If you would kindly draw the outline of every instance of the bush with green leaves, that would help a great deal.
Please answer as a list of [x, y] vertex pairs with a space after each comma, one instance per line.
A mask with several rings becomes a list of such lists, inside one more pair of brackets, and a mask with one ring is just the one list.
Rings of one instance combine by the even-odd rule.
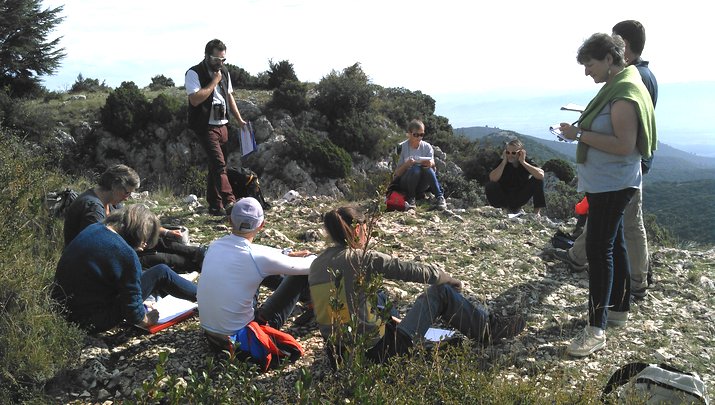
[[321, 79], [315, 88], [316, 94], [312, 101], [314, 108], [327, 117], [330, 122], [334, 122], [340, 119], [353, 116], [368, 111], [371, 102], [375, 96], [375, 87], [370, 83], [368, 78], [361, 68], [359, 62], [339, 72], [333, 71]]
[[458, 160], [457, 163], [462, 169], [466, 178], [475, 180], [484, 186], [489, 180], [489, 174], [500, 161], [502, 151], [493, 146], [482, 146], [475, 142], [470, 149], [470, 153], [466, 159], [462, 161]]
[[148, 118], [148, 112], [150, 111], [149, 102], [146, 97], [140, 90], [135, 83], [131, 82], [124, 82], [115, 90], [111, 92], [107, 98], [105, 105], [101, 109], [101, 121], [104, 128], [109, 131], [123, 138], [127, 139], [131, 138], [132, 133], [144, 127]]
[[100, 84], [98, 79], [86, 78], [80, 73], [70, 89], [69, 93], [94, 92], [105, 91], [110, 89], [103, 80], [101, 84]]
[[293, 65], [289, 61], [285, 60], [275, 63], [271, 60], [269, 63], [269, 70], [266, 72], [268, 76], [268, 89], [279, 89], [285, 82], [298, 81], [297, 75], [295, 73]]
[[363, 112], [341, 118], [335, 121], [329, 128], [329, 137], [332, 142], [349, 152], [356, 152], [372, 158], [378, 158], [387, 154], [390, 150], [397, 145], [386, 142], [391, 133], [383, 122], [376, 115]]
[[182, 113], [185, 109], [185, 98], [178, 98], [165, 93], [161, 93], [154, 98], [151, 103], [151, 122], [159, 124], [165, 124], [178, 117], [184, 117]]
[[284, 82], [277, 88], [273, 92], [271, 104], [271, 108], [283, 109], [289, 111], [292, 115], [297, 115], [302, 112], [308, 110], [310, 106], [307, 96], [307, 85], [296, 80], [290, 80]]
[[419, 91], [413, 91], [403, 88], [382, 88], [377, 86], [377, 95], [375, 103], [375, 110], [383, 114], [395, 122], [397, 126], [406, 131], [407, 126], [411, 119], [428, 117], [434, 114], [436, 102], [432, 97]]
[[62, 242], [62, 228], [59, 220], [50, 216], [43, 200], [47, 192], [59, 190], [64, 186], [64, 179], [50, 170], [45, 158], [33, 153], [13, 137], [7, 136], [6, 130], [0, 127], [0, 183], [4, 185], [0, 198], [0, 292], [0, 390], [0, 403], [24, 403], [37, 394], [47, 381], [62, 370], [73, 365], [79, 355], [83, 334], [63, 320], [48, 292], [61, 251]]
[[575, 216], [575, 204], [579, 202], [583, 197], [583, 194], [577, 192], [576, 188], [568, 184], [562, 182], [558, 182], [553, 191], [545, 191], [546, 207], [544, 210], [544, 214], [550, 218], [555, 219], [566, 220]]
[[173, 79], [165, 77], [164, 75], [158, 75], [151, 78], [151, 82], [149, 85], [149, 89], [154, 90], [158, 90], [169, 87], [174, 87], [175, 85]]
[[323, 136], [307, 131], [298, 131], [287, 134], [286, 139], [290, 156], [294, 159], [312, 166], [316, 175], [333, 178], [344, 178], [352, 171], [352, 160], [349, 154], [342, 148], [336, 145], [327, 138]]
[[546, 172], [552, 172], [560, 180], [566, 183], [570, 183], [575, 178], [576, 174], [572, 164], [564, 160], [560, 159], [551, 159], [544, 163], [542, 169]]

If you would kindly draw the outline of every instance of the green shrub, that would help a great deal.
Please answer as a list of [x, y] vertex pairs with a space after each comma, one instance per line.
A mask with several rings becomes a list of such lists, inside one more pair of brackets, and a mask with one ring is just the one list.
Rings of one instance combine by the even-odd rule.
[[343, 149], [331, 142], [329, 139], [307, 131], [297, 131], [286, 136], [290, 156], [294, 159], [308, 164], [312, 166], [316, 175], [334, 178], [344, 178], [351, 172], [352, 166], [352, 160], [349, 154]]
[[570, 183], [574, 179], [576, 174], [574, 169], [571, 163], [561, 159], [552, 159], [543, 164], [542, 169], [547, 172], [551, 172], [555, 174], [558, 179], [566, 183]]
[[367, 76], [362, 70], [358, 62], [340, 72], [333, 71], [322, 79], [320, 80], [315, 89], [317, 94], [312, 102], [314, 107], [321, 113], [327, 117], [329, 121], [334, 122], [339, 119], [356, 115], [367, 111], [374, 96], [374, 86], [370, 84]]
[[546, 206], [543, 213], [550, 218], [565, 220], [575, 216], [574, 206], [583, 198], [582, 194], [578, 193], [574, 187], [565, 183], [558, 182], [554, 191], [549, 191], [545, 192]]
[[109, 90], [109, 86], [106, 85], [104, 81], [100, 84], [98, 79], [84, 78], [80, 72], [75, 82], [72, 86], [69, 92], [71, 93], [90, 92], [95, 92]]
[[273, 93], [271, 105], [273, 108], [284, 109], [288, 111], [293, 115], [297, 115], [301, 112], [307, 110], [310, 106], [307, 97], [307, 85], [296, 80], [284, 81]]
[[355, 114], [338, 119], [331, 125], [329, 135], [331, 141], [342, 148], [349, 152], [356, 152], [372, 158], [378, 158], [385, 155], [389, 150], [395, 146], [381, 142], [389, 137], [390, 133], [374, 114], [364, 113], [355, 113]]
[[457, 160], [457, 164], [463, 169], [465, 177], [468, 179], [474, 179], [482, 185], [485, 185], [489, 180], [489, 174], [500, 161], [502, 151], [494, 147], [489, 146], [481, 147], [476, 143], [471, 149], [471, 152], [466, 160], [462, 161]]
[[445, 197], [458, 198], [462, 200], [470, 207], [484, 206], [486, 199], [484, 195], [483, 187], [476, 181], [467, 179], [462, 175], [456, 174], [438, 173], [439, 181], [442, 186]]
[[153, 99], [151, 103], [151, 121], [161, 125], [170, 122], [177, 117], [182, 116], [185, 109], [184, 103], [185, 99], [182, 97], [181, 99], [162, 93]]
[[148, 100], [145, 96], [133, 82], [122, 82], [122, 85], [108, 95], [105, 105], [101, 109], [101, 119], [103, 127], [107, 130], [117, 135], [126, 139], [130, 139], [132, 133], [144, 127], [148, 118], [148, 114], [150, 107]]
[[377, 88], [376, 104], [375, 109], [395, 122], [399, 128], [406, 130], [408, 123], [413, 119], [420, 117], [427, 117], [434, 114], [436, 102], [432, 97], [419, 91], [413, 91], [403, 88]]
[[158, 90], [169, 87], [174, 87], [175, 85], [173, 79], [165, 77], [164, 75], [158, 75], [151, 78], [151, 82], [149, 85], [149, 90]]
[[676, 238], [671, 231], [660, 224], [655, 214], [645, 213], [643, 215], [644, 226], [646, 230], [647, 238], [650, 244], [654, 244], [671, 247], [677, 246]]
[[0, 127], [0, 181], [3, 185], [3, 191], [0, 195], [0, 288], [0, 385], [0, 403], [22, 403], [28, 396], [39, 395], [39, 391], [46, 381], [74, 363], [78, 356], [82, 341], [82, 333], [65, 322], [55, 310], [48, 293], [48, 287], [53, 279], [55, 266], [61, 252], [62, 240], [61, 226], [58, 220], [51, 217], [43, 202], [47, 191], [58, 190], [64, 185], [62, 179], [47, 169], [47, 162], [6, 136], [5, 130]]
[[266, 72], [268, 76], [268, 89], [279, 89], [284, 83], [293, 81], [297, 83], [298, 79], [294, 71], [293, 64], [286, 60], [284, 60], [274, 64], [271, 59], [269, 62], [269, 70]]

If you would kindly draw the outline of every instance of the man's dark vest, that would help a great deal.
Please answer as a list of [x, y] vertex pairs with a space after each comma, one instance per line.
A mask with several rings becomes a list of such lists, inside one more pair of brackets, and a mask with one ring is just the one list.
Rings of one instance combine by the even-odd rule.
[[[194, 107], [189, 101], [188, 106], [188, 125], [196, 134], [200, 136], [206, 133], [214, 96], [210, 95], [207, 99], [197, 106]], [[206, 62], [203, 61], [189, 69], [195, 71], [198, 75], [201, 88], [205, 87], [212, 81], [212, 74], [208, 71]], [[228, 91], [228, 81], [230, 76], [227, 70], [223, 66], [221, 67], [222, 77], [220, 84], [226, 90], [225, 93]], [[228, 95], [223, 94], [227, 104], [226, 111], [231, 111], [228, 107]]]

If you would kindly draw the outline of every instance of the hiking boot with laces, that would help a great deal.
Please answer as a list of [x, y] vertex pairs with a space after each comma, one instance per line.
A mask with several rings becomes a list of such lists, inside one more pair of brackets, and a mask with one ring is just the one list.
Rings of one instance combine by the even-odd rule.
[[597, 336], [590, 326], [586, 326], [572, 342], [567, 349], [567, 354], [576, 357], [586, 357], [593, 353], [606, 347], [606, 336], [604, 331], [600, 336]]
[[416, 208], [416, 203], [415, 198], [410, 198], [405, 201], [405, 211], [410, 210], [412, 210]]
[[580, 264], [571, 258], [569, 251], [562, 249], [555, 249], [552, 254], [555, 258], [565, 263], [569, 266], [572, 271], [577, 272], [581, 272], [588, 269], [588, 264]]

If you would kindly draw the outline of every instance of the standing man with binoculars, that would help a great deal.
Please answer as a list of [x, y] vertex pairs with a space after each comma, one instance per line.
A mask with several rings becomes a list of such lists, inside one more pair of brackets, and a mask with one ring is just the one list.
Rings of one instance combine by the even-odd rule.
[[185, 77], [185, 87], [188, 97], [188, 125], [195, 133], [208, 158], [207, 192], [206, 196], [209, 206], [209, 213], [213, 215], [226, 215], [224, 210], [232, 206], [236, 199], [232, 191], [226, 172], [226, 144], [228, 137], [229, 110], [234, 115], [241, 125], [245, 125], [232, 94], [232, 87], [228, 71], [223, 65], [226, 59], [226, 47], [224, 43], [216, 38], [206, 43], [204, 60], [187, 70]]

